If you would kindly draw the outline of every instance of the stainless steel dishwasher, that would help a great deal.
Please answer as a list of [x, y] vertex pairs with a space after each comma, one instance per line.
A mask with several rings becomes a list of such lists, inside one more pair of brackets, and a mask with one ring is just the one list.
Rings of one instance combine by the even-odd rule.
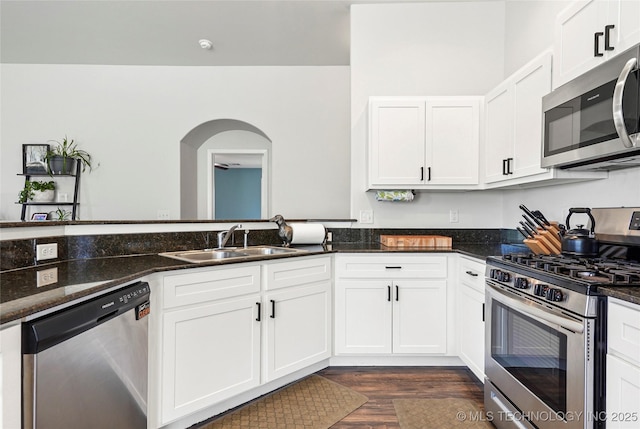
[[48, 315], [23, 323], [23, 428], [56, 429], [93, 428], [146, 429], [147, 392], [148, 322], [150, 289], [148, 283], [138, 282]]

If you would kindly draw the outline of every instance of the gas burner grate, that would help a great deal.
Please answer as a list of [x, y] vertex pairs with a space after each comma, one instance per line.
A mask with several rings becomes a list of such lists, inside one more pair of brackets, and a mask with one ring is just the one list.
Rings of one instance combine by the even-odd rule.
[[581, 258], [576, 256], [554, 255], [513, 254], [502, 257], [515, 264], [573, 279], [594, 283], [622, 286], [640, 286], [640, 262], [602, 258]]

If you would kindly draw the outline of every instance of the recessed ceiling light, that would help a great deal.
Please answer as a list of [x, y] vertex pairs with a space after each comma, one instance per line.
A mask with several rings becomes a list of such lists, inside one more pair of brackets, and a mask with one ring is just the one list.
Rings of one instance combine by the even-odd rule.
[[211, 50], [213, 46], [212, 42], [210, 40], [204, 39], [200, 39], [199, 42], [200, 46], [202, 49]]

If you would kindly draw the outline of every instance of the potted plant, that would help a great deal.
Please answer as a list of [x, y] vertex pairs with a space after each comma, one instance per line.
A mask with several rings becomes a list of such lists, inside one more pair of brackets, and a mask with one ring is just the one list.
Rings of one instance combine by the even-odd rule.
[[50, 141], [56, 144], [50, 148], [47, 153], [46, 158], [49, 168], [50, 174], [73, 174], [75, 171], [76, 162], [82, 163], [82, 171], [84, 172], [87, 166], [92, 171], [92, 156], [87, 152], [77, 148], [77, 144], [73, 139], [69, 140], [66, 135], [62, 142]]
[[53, 181], [44, 182], [40, 181], [26, 181], [23, 190], [19, 194], [19, 203], [34, 202], [50, 202], [54, 200], [55, 194], [55, 182]]
[[70, 219], [71, 214], [69, 211], [58, 208], [55, 212], [51, 212], [50, 215], [52, 219], [55, 215], [55, 220], [61, 221], [65, 221]]

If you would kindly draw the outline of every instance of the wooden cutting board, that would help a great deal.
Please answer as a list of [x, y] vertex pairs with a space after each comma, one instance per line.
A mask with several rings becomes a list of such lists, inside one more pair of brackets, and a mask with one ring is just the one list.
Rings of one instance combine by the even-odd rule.
[[452, 244], [452, 240], [451, 237], [435, 235], [380, 235], [380, 243], [388, 247], [438, 247], [451, 248]]

